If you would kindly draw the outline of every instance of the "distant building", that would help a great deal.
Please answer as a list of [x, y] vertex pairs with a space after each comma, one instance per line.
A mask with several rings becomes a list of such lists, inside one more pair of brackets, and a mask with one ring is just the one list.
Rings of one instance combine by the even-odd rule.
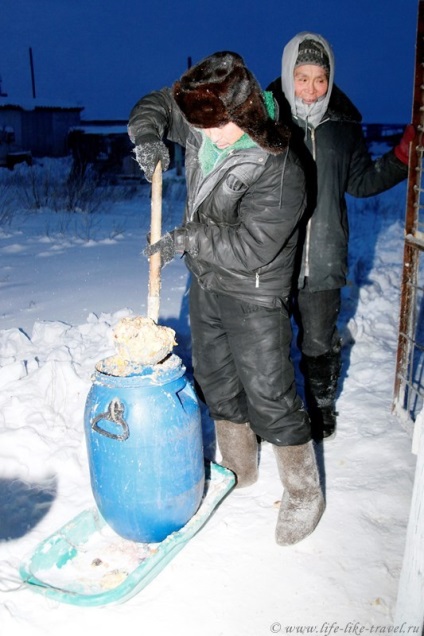
[[46, 105], [35, 99], [29, 104], [15, 103], [5, 96], [0, 96], [0, 165], [8, 165], [8, 158], [20, 155], [28, 156], [28, 152], [32, 157], [59, 157], [69, 155], [68, 138], [69, 130], [80, 123], [83, 107], [66, 105]]
[[[129, 181], [139, 181], [143, 179], [142, 173], [134, 157], [133, 151], [134, 147], [128, 136], [126, 120], [92, 120], [90, 121], [81, 121], [79, 125], [70, 130], [68, 144], [74, 160], [74, 175], [83, 176], [88, 166], [92, 166], [98, 174], [114, 183]], [[175, 167], [177, 174], [181, 174], [183, 162], [183, 151], [179, 145], [165, 140], [170, 156], [170, 168]]]
[[140, 170], [131, 153], [133, 148], [128, 135], [126, 121], [116, 120], [111, 121], [103, 120], [99, 121], [83, 121], [69, 130], [68, 145], [73, 158], [75, 174], [83, 176], [88, 166], [92, 166], [98, 173], [112, 181], [123, 178], [140, 179]]

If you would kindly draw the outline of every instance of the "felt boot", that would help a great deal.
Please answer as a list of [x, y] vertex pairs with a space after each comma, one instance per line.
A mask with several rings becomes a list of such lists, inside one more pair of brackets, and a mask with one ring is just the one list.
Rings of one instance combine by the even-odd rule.
[[284, 546], [295, 544], [310, 535], [317, 525], [325, 509], [325, 503], [320, 484], [319, 477], [313, 445], [311, 441], [305, 444], [297, 446], [274, 446], [280, 478], [284, 487], [275, 534], [277, 544]]
[[257, 437], [250, 427], [249, 423], [238, 424], [225, 420], [219, 420], [215, 421], [217, 439], [220, 452], [222, 456], [221, 464], [236, 474], [236, 488], [240, 488], [248, 486], [256, 482], [258, 477], [258, 446]]

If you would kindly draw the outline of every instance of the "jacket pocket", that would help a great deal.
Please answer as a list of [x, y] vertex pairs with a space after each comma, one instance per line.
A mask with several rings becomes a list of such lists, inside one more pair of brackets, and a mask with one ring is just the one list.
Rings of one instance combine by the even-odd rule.
[[240, 196], [244, 194], [248, 190], [248, 185], [243, 182], [238, 176], [231, 172], [226, 178], [223, 184], [223, 189], [225, 193], [232, 194], [236, 194]]

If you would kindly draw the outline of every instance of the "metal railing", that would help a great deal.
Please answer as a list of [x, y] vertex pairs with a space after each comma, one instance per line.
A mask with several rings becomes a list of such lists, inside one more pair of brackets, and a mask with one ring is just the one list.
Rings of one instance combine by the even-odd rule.
[[423, 258], [424, 246], [424, 191], [423, 168], [424, 146], [424, 1], [420, 0], [418, 7], [418, 14], [414, 89], [412, 121], [417, 131], [417, 137], [410, 149], [410, 155], [405, 224], [405, 232], [398, 343], [393, 405], [393, 410], [402, 421], [406, 428], [412, 430], [414, 423], [424, 405], [424, 262]]

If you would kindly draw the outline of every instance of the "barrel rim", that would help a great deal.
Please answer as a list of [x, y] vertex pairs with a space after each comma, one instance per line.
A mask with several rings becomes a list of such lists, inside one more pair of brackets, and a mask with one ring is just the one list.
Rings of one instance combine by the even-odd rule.
[[181, 359], [173, 353], [165, 362], [150, 366], [140, 366], [140, 373], [132, 373], [129, 375], [114, 375], [101, 370], [99, 368], [108, 358], [101, 360], [96, 364], [92, 379], [93, 383], [106, 384], [110, 384], [116, 387], [129, 387], [147, 385], [156, 385], [160, 386], [176, 380], [184, 376], [186, 369]]

